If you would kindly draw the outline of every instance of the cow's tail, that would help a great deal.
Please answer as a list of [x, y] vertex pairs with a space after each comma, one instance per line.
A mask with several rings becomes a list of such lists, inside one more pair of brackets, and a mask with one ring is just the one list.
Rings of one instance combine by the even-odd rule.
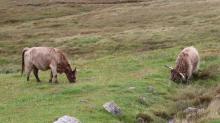
[[24, 58], [25, 52], [30, 48], [24, 48], [22, 52], [22, 68], [21, 75], [23, 75], [25, 64]]

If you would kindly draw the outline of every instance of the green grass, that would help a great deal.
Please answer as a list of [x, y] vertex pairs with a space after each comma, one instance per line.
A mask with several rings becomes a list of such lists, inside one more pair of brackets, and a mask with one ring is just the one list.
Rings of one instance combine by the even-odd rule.
[[[165, 122], [176, 113], [189, 106], [193, 105], [194, 100], [188, 99], [190, 97], [196, 98], [201, 93], [211, 92], [213, 87], [217, 86], [220, 80], [219, 73], [219, 69], [214, 70], [213, 68], [219, 68], [220, 58], [220, 42], [219, 9], [220, 2], [216, 1], [199, 1], [195, 0], [187, 1], [176, 0], [168, 1], [159, 0], [153, 1], [144, 0], [144, 2], [140, 3], [108, 4], [85, 4], [63, 3], [52, 3], [48, 4], [43, 1], [33, 1], [29, 6], [23, 1], [13, 3], [7, 0], [2, 0], [0, 5], [6, 12], [6, 14], [0, 14], [1, 19], [0, 24], [0, 115], [0, 121], [6, 123], [44, 123], [51, 122], [57, 118], [65, 114], [77, 117], [84, 123], [133, 123], [139, 113], [147, 114], [152, 118], [154, 123], [158, 123]], [[33, 75], [30, 82], [26, 82], [26, 76], [20, 77], [21, 57], [21, 52], [23, 47], [32, 47], [35, 46], [43, 46], [58, 47], [66, 52], [72, 66], [76, 66], [78, 70], [76, 83], [71, 85], [63, 74], [58, 76], [59, 84], [52, 84], [48, 83], [49, 77], [49, 72], [41, 72], [40, 77], [43, 83], [37, 83]], [[213, 70], [212, 74], [213, 78], [194, 80], [191, 85], [183, 85], [174, 83], [169, 80], [169, 70], [164, 67], [165, 64], [174, 66], [177, 55], [184, 47], [194, 45], [199, 51], [201, 58], [200, 70]], [[103, 103], [113, 100], [122, 108], [123, 115], [119, 117], [111, 115], [102, 108]], [[140, 101], [140, 97], [145, 97], [144, 103]], [[155, 90], [153, 92], [148, 88], [152, 86]], [[136, 87], [133, 89], [128, 89], [131, 87]], [[179, 103], [176, 99], [180, 99]]]
[[220, 120], [214, 120], [209, 123], [220, 123]]
[[[169, 73], [167, 69], [162, 66], [169, 63], [170, 55], [176, 49], [172, 49], [160, 50], [149, 52], [136, 53], [127, 55], [113, 55], [107, 56], [94, 60], [89, 60], [84, 63], [79, 60], [75, 61], [79, 70], [77, 84], [69, 84], [64, 76], [58, 76], [60, 84], [48, 84], [49, 74], [47, 71], [40, 75], [43, 82], [37, 84], [33, 75], [30, 82], [26, 82], [25, 77], [21, 77], [20, 74], [15, 74], [1, 75], [1, 91], [2, 95], [0, 95], [1, 103], [0, 113], [3, 117], [0, 118], [1, 121], [8, 122], [52, 122], [55, 118], [66, 114], [75, 116], [83, 122], [127, 122], [135, 122], [135, 116], [140, 112], [148, 112], [152, 115], [152, 113], [159, 110], [167, 110], [165, 106], [172, 102], [172, 100], [167, 100], [166, 96], [176, 92], [177, 86], [182, 86], [169, 82]], [[122, 108], [124, 116], [119, 117], [115, 117], [105, 111], [102, 106], [104, 103], [113, 100]], [[142, 104], [137, 100], [141, 96], [146, 97], [146, 104]], [[155, 121], [165, 122], [166, 121], [154, 115]], [[155, 92], [151, 92], [148, 90], [148, 86], [152, 86], [155, 88]], [[203, 81], [202, 80], [197, 81], [193, 83], [196, 85]], [[212, 86], [217, 81], [208, 80], [208, 82], [213, 82]], [[129, 87], [135, 87], [135, 90], [129, 90]], [[88, 100], [85, 102], [80, 102], [80, 100]], [[220, 60], [211, 60], [216, 62]], [[210, 84], [203, 84], [206, 86]]]

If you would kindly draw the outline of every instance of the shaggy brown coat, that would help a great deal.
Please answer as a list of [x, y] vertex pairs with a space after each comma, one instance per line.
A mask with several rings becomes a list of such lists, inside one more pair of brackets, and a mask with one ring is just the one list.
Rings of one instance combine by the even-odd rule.
[[171, 69], [171, 80], [176, 81], [183, 81], [183, 82], [187, 81], [191, 78], [193, 73], [197, 72], [199, 65], [200, 59], [199, 54], [197, 50], [197, 49], [192, 46], [191, 47], [187, 47], [182, 50], [178, 56], [177, 60], [176, 61], [176, 67], [173, 69]]
[[66, 57], [62, 51], [56, 48], [44, 47], [33, 47], [31, 48], [24, 48], [22, 54], [22, 75], [24, 71], [24, 69], [27, 74], [27, 81], [29, 81], [29, 77], [32, 70], [38, 82], [40, 82], [40, 80], [38, 76], [38, 71], [40, 70], [45, 71], [49, 69], [51, 69], [51, 76], [49, 81], [52, 82], [57, 82], [57, 73], [65, 73], [67, 77], [70, 82], [75, 82], [76, 78], [75, 76], [76, 72], [76, 69], [72, 71], [71, 67]]

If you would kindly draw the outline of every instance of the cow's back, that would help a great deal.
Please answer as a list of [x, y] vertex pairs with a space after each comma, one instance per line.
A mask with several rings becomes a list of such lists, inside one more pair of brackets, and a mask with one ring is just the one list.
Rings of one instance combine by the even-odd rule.
[[187, 54], [187, 56], [192, 65], [193, 69], [193, 73], [197, 68], [199, 63], [199, 58], [200, 60], [199, 55], [197, 49], [192, 46], [190, 47], [186, 47], [188, 48], [183, 49], [181, 53], [183, 54]]
[[54, 49], [55, 48], [45, 47], [33, 47], [31, 48], [24, 54], [28, 56], [26, 57], [29, 57], [30, 62], [36, 67], [41, 70], [45, 70], [49, 69], [49, 64], [50, 66], [51, 62], [56, 62], [57, 58], [56, 53]]

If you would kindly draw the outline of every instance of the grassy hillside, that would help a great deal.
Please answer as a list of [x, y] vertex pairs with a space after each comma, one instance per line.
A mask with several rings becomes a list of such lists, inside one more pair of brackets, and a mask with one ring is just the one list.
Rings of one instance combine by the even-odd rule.
[[[0, 0], [0, 7], [0, 107], [0, 121], [6, 123], [45, 123], [50, 122], [63, 115], [68, 114], [76, 117], [84, 123], [133, 123], [139, 113], [147, 114], [151, 117], [155, 123], [166, 122], [178, 112], [190, 106], [203, 104], [203, 101], [197, 101], [198, 98], [208, 94], [210, 98], [218, 94], [214, 92], [220, 80], [220, 27], [219, 23], [220, 13], [220, 1], [214, 0], [154, 0], [130, 1], [124, 0], [120, 2], [116, 0], [109, 1], [99, 0], [94, 1], [86, 0], [89, 4], [85, 4], [80, 0], [66, 0], [62, 2], [58, 0], [51, 1], [39, 0], [26, 1], [22, 0], [18, 1]], [[32, 47], [35, 46], [43, 46], [58, 47], [66, 52], [71, 62], [71, 66], [77, 66], [78, 71], [77, 76], [77, 83], [70, 85], [64, 75], [58, 75], [59, 84], [48, 84], [49, 72], [41, 72], [40, 77], [43, 83], [36, 83], [34, 76], [31, 76], [31, 81], [26, 83], [26, 78], [20, 76], [21, 58], [21, 52], [23, 47]], [[200, 78], [193, 81], [191, 85], [183, 85], [174, 83], [169, 80], [169, 70], [162, 66], [166, 64], [174, 66], [177, 55], [184, 47], [194, 45], [199, 51], [201, 58], [200, 70], [208, 71], [208, 78]], [[123, 109], [123, 116], [117, 117], [113, 116], [105, 111], [102, 106], [105, 102], [113, 100]], [[210, 117], [205, 115], [203, 119], [199, 119], [199, 122], [219, 122], [220, 116]], [[140, 97], [145, 99], [140, 101]]]

